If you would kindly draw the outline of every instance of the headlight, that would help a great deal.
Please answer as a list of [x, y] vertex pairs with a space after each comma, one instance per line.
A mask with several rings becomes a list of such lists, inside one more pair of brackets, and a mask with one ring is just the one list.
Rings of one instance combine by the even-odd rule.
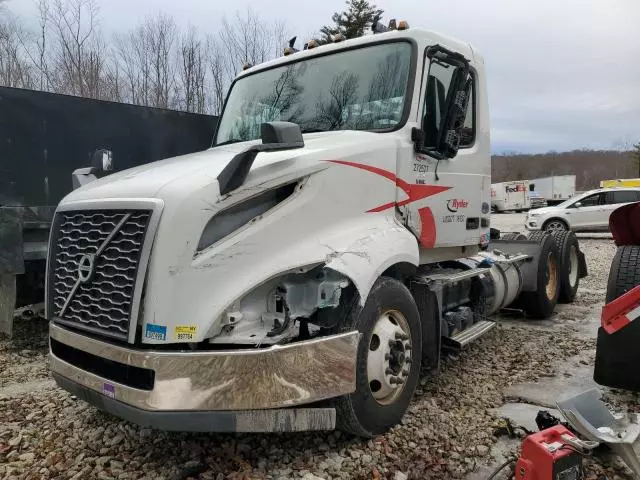
[[217, 242], [248, 223], [255, 218], [264, 214], [293, 194], [297, 186], [297, 182], [281, 186], [245, 200], [220, 212], [210, 219], [204, 229], [198, 244], [197, 251], [201, 251]]

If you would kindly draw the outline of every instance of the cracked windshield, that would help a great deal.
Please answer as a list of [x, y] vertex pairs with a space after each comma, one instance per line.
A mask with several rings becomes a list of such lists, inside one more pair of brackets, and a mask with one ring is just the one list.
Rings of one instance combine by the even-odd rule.
[[375, 130], [392, 128], [400, 123], [403, 112], [411, 60], [411, 45], [405, 42], [397, 42], [356, 49], [315, 58], [286, 65], [248, 76], [237, 81], [232, 90], [221, 121], [216, 143], [253, 140], [260, 137], [261, 123], [273, 121], [286, 121], [300, 124], [303, 133], [334, 130]]

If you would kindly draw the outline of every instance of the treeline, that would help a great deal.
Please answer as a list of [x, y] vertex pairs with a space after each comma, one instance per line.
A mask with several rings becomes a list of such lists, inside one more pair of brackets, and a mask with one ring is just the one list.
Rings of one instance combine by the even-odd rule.
[[600, 180], [620, 178], [638, 178], [640, 161], [631, 152], [588, 150], [576, 150], [562, 153], [551, 152], [542, 154], [519, 154], [497, 155], [492, 156], [492, 183], [513, 180], [523, 180], [550, 176], [576, 174], [576, 190], [581, 191], [599, 187]]
[[[10, 11], [10, 2], [0, 0], [0, 85], [12, 87], [42, 90], [57, 93], [201, 113], [219, 114], [231, 82], [245, 63], [255, 65], [282, 55], [286, 43], [293, 35], [283, 22], [261, 18], [250, 9], [229, 19], [225, 17], [205, 35], [194, 28], [180, 28], [172, 18], [158, 11], [130, 30], [107, 36], [101, 26], [102, 21], [96, 0], [35, 0], [37, 7], [37, 20], [19, 18]], [[348, 38], [359, 36], [384, 12], [366, 0], [345, 0], [345, 11], [334, 13], [331, 24], [320, 27], [316, 37], [320, 44], [331, 41], [331, 36], [339, 32]]]
[[281, 54], [288, 38], [287, 28], [283, 23], [260, 18], [250, 9], [243, 13], [237, 12], [232, 20], [225, 18], [206, 35], [194, 28], [180, 28], [171, 17], [159, 12], [147, 18], [134, 28], [107, 36], [101, 26], [102, 21], [96, 0], [36, 0], [38, 15], [37, 21], [19, 18], [10, 11], [10, 2], [0, 1], [0, 85], [48, 91], [85, 97], [202, 113], [219, 113], [231, 82], [245, 62], [257, 64]]

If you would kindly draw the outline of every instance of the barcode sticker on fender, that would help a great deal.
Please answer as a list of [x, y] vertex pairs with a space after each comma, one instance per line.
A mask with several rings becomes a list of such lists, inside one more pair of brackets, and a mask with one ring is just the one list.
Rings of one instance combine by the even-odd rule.
[[175, 335], [174, 336], [176, 340], [192, 340], [195, 338], [197, 327], [192, 325], [193, 326], [176, 326], [174, 331]]

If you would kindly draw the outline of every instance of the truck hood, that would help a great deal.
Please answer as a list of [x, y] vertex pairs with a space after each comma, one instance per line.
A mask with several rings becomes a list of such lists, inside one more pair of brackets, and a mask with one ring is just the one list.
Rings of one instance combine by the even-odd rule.
[[[113, 198], [162, 198], [161, 190], [178, 180], [196, 176], [200, 179], [207, 179], [211, 182], [217, 182], [216, 178], [233, 157], [253, 145], [260, 144], [259, 140], [210, 148], [204, 151], [158, 161], [114, 173], [85, 185], [67, 195], [61, 203]], [[260, 153], [254, 163], [253, 170], [295, 158], [313, 156], [314, 158], [333, 159], [347, 146], [350, 151], [370, 148], [371, 135], [379, 139], [379, 134], [359, 131], [335, 131], [309, 134], [304, 134], [305, 148], [265, 153]]]

